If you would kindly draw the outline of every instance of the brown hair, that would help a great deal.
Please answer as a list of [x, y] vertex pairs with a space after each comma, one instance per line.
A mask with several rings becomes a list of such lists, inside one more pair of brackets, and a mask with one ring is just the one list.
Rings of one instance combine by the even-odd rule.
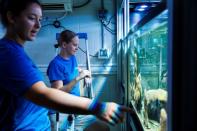
[[70, 30], [65, 30], [61, 32], [59, 37], [58, 40], [58, 44], [55, 45], [55, 48], [59, 48], [57, 47], [61, 46], [62, 42], [66, 42], [68, 45], [69, 41], [70, 43], [72, 39], [76, 36], [78, 35], [74, 32]]
[[20, 0], [20, 2], [17, 0], [0, 0], [0, 18], [2, 23], [6, 28], [8, 25], [7, 12], [9, 11], [15, 16], [19, 16], [23, 10], [24, 11], [30, 4], [34, 3], [37, 3], [42, 9], [40, 2], [37, 0]]

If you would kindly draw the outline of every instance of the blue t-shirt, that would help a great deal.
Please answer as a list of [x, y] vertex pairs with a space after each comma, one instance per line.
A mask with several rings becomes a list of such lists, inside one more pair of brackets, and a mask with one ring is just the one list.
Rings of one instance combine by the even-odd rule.
[[25, 52], [23, 47], [17, 43], [13, 41], [4, 38], [0, 40], [0, 130], [13, 130], [11, 131], [20, 130], [32, 130], [37, 131], [44, 130], [50, 130], [50, 122], [47, 115], [48, 111], [47, 109], [37, 105], [26, 99], [23, 96], [27, 90], [29, 90], [32, 86], [34, 84], [39, 81], [44, 81], [41, 73], [32, 61]]
[[[63, 59], [61, 56], [57, 55], [50, 63], [48, 67], [47, 74], [49, 78], [50, 82], [56, 81], [57, 80], [61, 80], [63, 81], [63, 85], [65, 85], [72, 81], [77, 75], [78, 77], [79, 72], [78, 71], [78, 67], [76, 59], [74, 55], [70, 57], [68, 58], [70, 59]], [[76, 83], [70, 92], [72, 94], [78, 96], [80, 96], [80, 92], [79, 83]]]

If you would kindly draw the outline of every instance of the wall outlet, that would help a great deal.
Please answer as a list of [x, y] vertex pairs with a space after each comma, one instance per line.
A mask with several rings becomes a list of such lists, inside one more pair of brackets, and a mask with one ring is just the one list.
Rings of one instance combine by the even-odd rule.
[[103, 48], [99, 50], [98, 57], [100, 59], [108, 59], [109, 57], [109, 50], [107, 49], [103, 49]]

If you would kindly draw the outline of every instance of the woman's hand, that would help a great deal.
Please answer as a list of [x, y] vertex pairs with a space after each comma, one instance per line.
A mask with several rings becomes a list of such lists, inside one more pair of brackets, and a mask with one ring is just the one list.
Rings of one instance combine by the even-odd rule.
[[87, 70], [84, 70], [80, 69], [79, 71], [79, 75], [77, 76], [77, 80], [80, 80], [86, 77], [90, 78], [91, 76], [91, 72]]
[[94, 102], [90, 105], [89, 109], [100, 119], [104, 121], [110, 123], [108, 124], [114, 125], [118, 123], [120, 123], [124, 121], [125, 114], [126, 112], [130, 112], [130, 113], [132, 112], [131, 108], [130, 108], [120, 105], [117, 104], [112, 102], [102, 103]]

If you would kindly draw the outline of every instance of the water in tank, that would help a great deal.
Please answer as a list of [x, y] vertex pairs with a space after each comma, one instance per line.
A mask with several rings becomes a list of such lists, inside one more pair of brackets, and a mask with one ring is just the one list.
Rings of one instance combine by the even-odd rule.
[[167, 18], [167, 9], [157, 16], [143, 26], [129, 37], [129, 43], [130, 47], [129, 50], [128, 65], [129, 71], [128, 75], [129, 83], [128, 81], [129, 95], [129, 99], [136, 111], [142, 125], [145, 131], [165, 131], [167, 127], [166, 128], [167, 120], [167, 113], [166, 109], [167, 103], [167, 78], [168, 74], [167, 67], [167, 50], [168, 42], [167, 37], [168, 33]]

